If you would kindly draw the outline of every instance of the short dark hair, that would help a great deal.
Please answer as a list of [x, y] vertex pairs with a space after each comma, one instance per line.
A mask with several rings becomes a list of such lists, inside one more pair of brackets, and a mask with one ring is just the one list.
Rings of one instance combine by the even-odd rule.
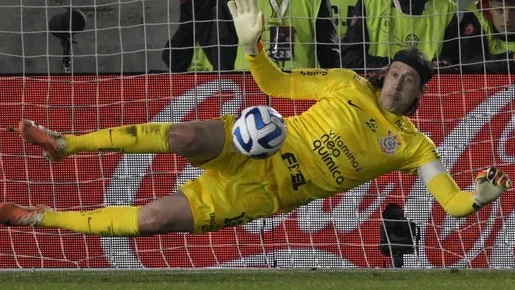
[[398, 61], [406, 64], [411, 67], [417, 71], [420, 77], [421, 82], [420, 86], [427, 84], [431, 78], [433, 74], [433, 63], [426, 57], [422, 51], [415, 46], [410, 46], [405, 49], [399, 50], [394, 56], [392, 62]]
[[[416, 70], [419, 74], [421, 80], [420, 87], [428, 83], [433, 74], [434, 67], [432, 62], [426, 57], [422, 51], [415, 46], [410, 46], [406, 48], [398, 51], [394, 56], [392, 61], [400, 61], [408, 65]], [[368, 73], [365, 77], [375, 89], [380, 90], [383, 86], [384, 78], [389, 68], [390, 67], [377, 70]]]

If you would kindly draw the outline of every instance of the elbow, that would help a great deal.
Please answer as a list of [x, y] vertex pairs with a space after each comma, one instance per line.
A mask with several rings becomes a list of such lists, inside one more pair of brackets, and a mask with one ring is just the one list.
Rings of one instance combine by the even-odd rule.
[[[264, 78], [255, 77], [256, 82], [260, 90], [265, 94], [270, 96], [279, 97], [286, 96], [290, 93], [289, 89], [290, 85], [289, 86], [290, 81], [289, 74], [283, 73], [278, 74], [266, 79]], [[274, 79], [275, 81], [271, 83], [270, 79]]]
[[454, 218], [462, 218], [467, 217], [472, 214], [476, 212], [475, 211], [472, 206], [467, 206], [455, 204], [450, 203], [452, 204], [446, 204], [443, 208], [447, 214]]
[[259, 83], [258, 82], [258, 86], [260, 90], [260, 91], [269, 96], [274, 96], [275, 93], [274, 88], [268, 85], [263, 85]]

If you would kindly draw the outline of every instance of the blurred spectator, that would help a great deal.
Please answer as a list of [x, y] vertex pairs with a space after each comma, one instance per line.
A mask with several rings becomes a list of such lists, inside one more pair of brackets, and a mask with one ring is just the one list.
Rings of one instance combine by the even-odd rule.
[[[261, 39], [268, 54], [281, 69], [288, 70], [296, 68], [334, 67], [339, 60], [339, 56], [335, 42], [336, 35], [334, 21], [329, 0], [259, 0], [258, 7], [265, 17], [265, 30], [262, 34]], [[236, 57], [235, 70], [246, 70], [247, 66], [243, 54], [243, 49], [239, 49]]]
[[238, 41], [230, 13], [227, 7], [227, 0], [180, 0], [180, 25], [172, 38], [168, 41], [162, 54], [162, 58], [165, 63], [172, 72], [201, 71], [224, 70], [233, 70], [235, 61]]
[[461, 39], [461, 59], [464, 72], [515, 73], [515, 0], [493, 0], [488, 1], [474, 2], [469, 6], [460, 23]]
[[456, 12], [457, 8], [455, 3], [451, 0], [358, 0], [354, 10], [352, 19], [341, 45], [341, 66], [345, 68], [351, 68], [356, 70], [385, 67], [391, 62], [391, 58], [398, 51], [413, 43], [426, 54], [425, 55], [435, 63], [435, 67], [445, 66], [455, 64], [458, 60], [458, 24]]
[[336, 30], [336, 34], [341, 38], [346, 34], [347, 28], [350, 25], [354, 9], [356, 5], [357, 0], [330, 0], [334, 19], [335, 19]]

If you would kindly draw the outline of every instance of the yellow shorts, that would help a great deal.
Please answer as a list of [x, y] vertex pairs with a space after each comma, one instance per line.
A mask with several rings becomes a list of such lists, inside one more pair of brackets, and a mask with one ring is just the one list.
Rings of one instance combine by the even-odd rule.
[[194, 218], [194, 233], [200, 233], [219, 230], [225, 227], [240, 225], [262, 217], [269, 216], [279, 210], [279, 203], [276, 195], [277, 187], [272, 171], [270, 159], [253, 159], [235, 152], [233, 148], [231, 131], [235, 119], [234, 115], [225, 115], [220, 119], [224, 121], [226, 138], [223, 150], [219, 156], [201, 165], [205, 172], [197, 179], [186, 183], [179, 188], [188, 198]]

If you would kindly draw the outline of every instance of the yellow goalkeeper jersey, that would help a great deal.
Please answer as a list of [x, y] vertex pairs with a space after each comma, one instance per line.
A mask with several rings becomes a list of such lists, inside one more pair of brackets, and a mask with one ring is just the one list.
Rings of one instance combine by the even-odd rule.
[[303, 183], [309, 182], [322, 192], [312, 193], [314, 198], [326, 197], [338, 192], [346, 191], [386, 173], [399, 170], [413, 175], [418, 167], [439, 158], [434, 143], [424, 134], [417, 130], [408, 117], [395, 115], [384, 110], [379, 103], [379, 91], [373, 89], [369, 82], [351, 70], [343, 69], [319, 70], [295, 70], [290, 73], [281, 72], [268, 58], [265, 53], [261, 52], [255, 56], [246, 56], [253, 76], [262, 91], [272, 97], [289, 98], [294, 100], [307, 99], [317, 102], [300, 115], [286, 118], [288, 133], [285, 143], [279, 153], [290, 168], [294, 187], [302, 189]]

